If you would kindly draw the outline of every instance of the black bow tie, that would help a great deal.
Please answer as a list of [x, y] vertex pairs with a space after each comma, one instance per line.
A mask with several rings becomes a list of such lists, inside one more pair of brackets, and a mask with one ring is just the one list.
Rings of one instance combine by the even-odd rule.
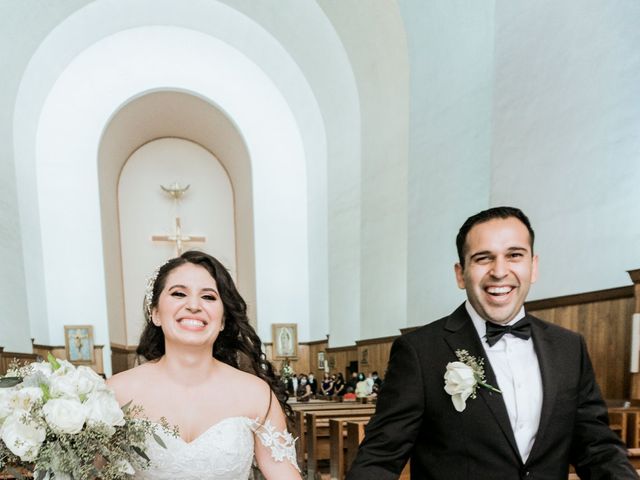
[[508, 333], [525, 340], [529, 339], [531, 336], [531, 327], [530, 322], [527, 318], [523, 318], [513, 325], [501, 325], [486, 321], [486, 340], [490, 347], [492, 346], [500, 340], [504, 334]]

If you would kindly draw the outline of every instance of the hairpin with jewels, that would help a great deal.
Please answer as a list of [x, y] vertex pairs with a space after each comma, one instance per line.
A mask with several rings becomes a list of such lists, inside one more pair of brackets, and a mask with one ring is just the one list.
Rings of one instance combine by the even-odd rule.
[[165, 262], [157, 267], [154, 271], [151, 276], [147, 278], [145, 289], [145, 310], [149, 321], [152, 322], [152, 317], [151, 308], [153, 297], [154, 287], [160, 271], [165, 265], [171, 261], [171, 259]]

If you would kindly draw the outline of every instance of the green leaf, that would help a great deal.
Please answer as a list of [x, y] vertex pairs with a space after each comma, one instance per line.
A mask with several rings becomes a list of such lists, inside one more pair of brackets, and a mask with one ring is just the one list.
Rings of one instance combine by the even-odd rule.
[[46, 477], [47, 473], [47, 471], [45, 470], [39, 470], [37, 474], [36, 480], [42, 480]]
[[153, 437], [157, 444], [161, 446], [162, 448], [167, 449], [165, 442], [163, 441], [161, 437], [156, 434], [155, 432], [152, 432]]
[[45, 383], [40, 383], [40, 389], [41, 389], [43, 393], [43, 397], [45, 404], [50, 398], [50, 391], [48, 385]]
[[49, 352], [47, 356], [47, 359], [52, 366], [52, 368], [54, 371], [58, 370], [61, 366], [57, 359]]
[[0, 379], [0, 388], [9, 388], [19, 384], [24, 380], [20, 377], [3, 377], [1, 378]]
[[124, 413], [128, 413], [127, 412], [131, 406], [133, 400], [128, 401], [125, 405], [121, 407], [121, 409]]
[[150, 461], [149, 457], [146, 454], [143, 450], [135, 446], [131, 446], [132, 450], [145, 460]]

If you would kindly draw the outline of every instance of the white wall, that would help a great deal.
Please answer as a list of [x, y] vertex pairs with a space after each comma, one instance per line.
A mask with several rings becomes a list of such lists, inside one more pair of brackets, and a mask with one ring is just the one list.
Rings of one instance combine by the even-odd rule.
[[490, 193], [493, 62], [494, 2], [401, 0], [400, 5], [407, 31], [411, 66], [411, 114], [408, 194], [409, 198], [408, 245], [407, 325], [418, 325], [427, 323], [449, 313], [464, 299], [464, 292], [457, 290], [453, 269], [456, 260], [455, 237], [460, 226], [468, 216], [487, 207]]
[[520, 205], [530, 217], [537, 234], [537, 248], [540, 255], [540, 277], [530, 298], [545, 298], [631, 284], [626, 271], [640, 267], [640, 24], [640, 3], [634, 0], [613, 2], [587, 1], [557, 2], [550, 0], [526, 3], [498, 0], [496, 20], [493, 152], [491, 179], [491, 203]]
[[[164, 138], [147, 143], [131, 155], [121, 173], [118, 191], [124, 297], [125, 305], [126, 345], [137, 345], [144, 323], [142, 304], [147, 279], [154, 270], [168, 259], [175, 256], [175, 244], [151, 242], [150, 235], [171, 235], [175, 234], [174, 221], [176, 213], [181, 219], [182, 235], [204, 236], [207, 240], [203, 243], [185, 244], [182, 250], [197, 249], [213, 255], [228, 269], [232, 277], [236, 279], [236, 261], [233, 189], [230, 180], [219, 161], [209, 152], [193, 142], [174, 138]], [[183, 186], [190, 185], [183, 197], [176, 212], [175, 203], [159, 186], [168, 186], [175, 182]]]
[[14, 158], [13, 127], [15, 101], [21, 78], [32, 54], [54, 25], [87, 0], [71, 0], [62, 4], [38, 4], [36, 8], [23, 2], [0, 2], [0, 57], [2, 61], [0, 72], [0, 104], [4, 106], [0, 110], [0, 265], [0, 308], [3, 313], [0, 317], [0, 346], [4, 346], [7, 351], [32, 352], [30, 317], [38, 317], [44, 320], [40, 325], [41, 331], [48, 332], [45, 308], [30, 308], [27, 300], [30, 289], [37, 289], [37, 285], [42, 283], [42, 277], [25, 279], [25, 263], [37, 263], [41, 257], [29, 251], [25, 256], [25, 246], [37, 241], [37, 232], [21, 230]]

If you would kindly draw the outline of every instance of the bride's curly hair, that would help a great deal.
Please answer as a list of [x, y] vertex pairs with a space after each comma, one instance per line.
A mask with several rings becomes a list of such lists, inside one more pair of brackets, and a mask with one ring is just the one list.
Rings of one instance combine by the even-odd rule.
[[176, 268], [187, 263], [198, 265], [206, 269], [215, 281], [224, 307], [224, 329], [220, 331], [212, 349], [212, 356], [217, 359], [233, 367], [256, 375], [267, 383], [275, 395], [289, 420], [293, 421], [293, 411], [287, 402], [288, 396], [284, 384], [277, 380], [272, 366], [262, 351], [262, 342], [248, 320], [246, 303], [237, 290], [228, 270], [214, 257], [199, 251], [187, 251], [180, 256], [170, 260], [160, 267], [155, 278], [148, 286], [149, 295], [145, 297], [144, 313], [146, 322], [136, 353], [150, 361], [158, 359], [165, 354], [165, 338], [161, 327], [155, 325], [151, 320], [151, 312], [157, 307], [160, 295], [164, 288], [168, 274]]

